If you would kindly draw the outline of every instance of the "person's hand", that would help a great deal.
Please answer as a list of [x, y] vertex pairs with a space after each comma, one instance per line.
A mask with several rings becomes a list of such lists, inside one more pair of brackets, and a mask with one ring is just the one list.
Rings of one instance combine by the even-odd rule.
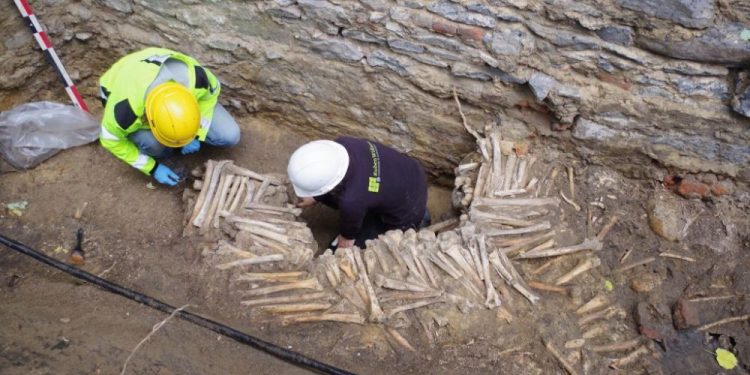
[[182, 147], [181, 152], [183, 155], [190, 154], [194, 153], [199, 151], [200, 147], [200, 142], [198, 139], [194, 139], [193, 141], [186, 145]]
[[156, 169], [152, 174], [155, 180], [156, 180], [160, 183], [170, 186], [175, 186], [179, 181], [179, 176], [168, 167], [164, 165], [159, 164]]
[[306, 198], [301, 198], [301, 199], [296, 205], [296, 207], [301, 208], [305, 208], [310, 207], [316, 204], [318, 202], [312, 197], [304, 197]]
[[355, 240], [353, 239], [348, 239], [344, 237], [340, 234], [337, 239], [337, 245], [336, 243], [337, 249], [348, 248], [350, 248], [354, 246]]

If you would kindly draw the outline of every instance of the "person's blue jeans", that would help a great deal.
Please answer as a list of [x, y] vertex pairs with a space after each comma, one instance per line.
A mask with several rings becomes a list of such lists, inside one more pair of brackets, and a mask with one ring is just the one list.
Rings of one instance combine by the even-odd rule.
[[[211, 124], [204, 143], [218, 147], [231, 147], [239, 143], [240, 137], [240, 130], [238, 125], [231, 115], [222, 105], [217, 104], [214, 109], [214, 113]], [[156, 158], [163, 158], [171, 155], [175, 149], [163, 145], [157, 141], [150, 130], [146, 129], [142, 129], [131, 134], [128, 137], [142, 152]]]

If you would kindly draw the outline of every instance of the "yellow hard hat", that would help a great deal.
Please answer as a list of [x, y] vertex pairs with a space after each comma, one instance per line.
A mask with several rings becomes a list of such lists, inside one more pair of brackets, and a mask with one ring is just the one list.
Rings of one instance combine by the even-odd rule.
[[184, 146], [191, 142], [197, 135], [200, 125], [200, 114], [197, 101], [188, 89], [177, 83], [169, 81], [156, 86], [146, 97], [146, 114], [152, 134], [162, 144], [168, 147], [176, 148]]

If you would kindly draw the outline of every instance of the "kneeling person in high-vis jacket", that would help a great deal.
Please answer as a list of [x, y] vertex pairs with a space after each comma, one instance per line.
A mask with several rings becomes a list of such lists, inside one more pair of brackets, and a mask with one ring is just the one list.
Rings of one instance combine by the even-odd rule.
[[342, 137], [334, 141], [324, 140], [313, 141], [302, 146], [293, 153], [288, 164], [288, 175], [297, 196], [302, 199], [298, 207], [310, 207], [319, 201], [341, 212], [339, 234], [330, 248], [346, 248], [354, 245], [365, 248], [365, 241], [393, 229], [418, 229], [429, 224], [430, 217], [426, 208], [427, 198], [426, 173], [417, 161], [377, 142], [361, 139]]
[[102, 101], [105, 106], [99, 143], [118, 158], [144, 173], [152, 176], [160, 183], [172, 186], [176, 185], [180, 177], [166, 165], [159, 164], [156, 159], [169, 156], [178, 148], [182, 154], [196, 153], [200, 148], [201, 142], [220, 147], [230, 147], [237, 144], [240, 138], [239, 126], [223, 106], [217, 103], [220, 90], [220, 82], [208, 69], [204, 68], [194, 59], [178, 52], [161, 48], [148, 48], [122, 57], [100, 78], [100, 92]]

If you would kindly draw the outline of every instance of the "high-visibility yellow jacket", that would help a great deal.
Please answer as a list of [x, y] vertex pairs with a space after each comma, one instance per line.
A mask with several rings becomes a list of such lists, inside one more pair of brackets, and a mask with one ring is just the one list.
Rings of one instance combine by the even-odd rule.
[[220, 82], [209, 70], [204, 68], [194, 59], [186, 55], [165, 48], [148, 48], [122, 57], [100, 78], [100, 89], [105, 106], [100, 137], [100, 144], [121, 160], [147, 174], [151, 173], [157, 163], [153, 158], [140, 152], [136, 145], [128, 139], [128, 135], [142, 129], [149, 129], [145, 116], [145, 107], [146, 91], [159, 73], [162, 64], [168, 59], [175, 59], [187, 64], [189, 79], [189, 89], [198, 102], [201, 118], [201, 124], [197, 139], [204, 141], [208, 132], [220, 91]]

